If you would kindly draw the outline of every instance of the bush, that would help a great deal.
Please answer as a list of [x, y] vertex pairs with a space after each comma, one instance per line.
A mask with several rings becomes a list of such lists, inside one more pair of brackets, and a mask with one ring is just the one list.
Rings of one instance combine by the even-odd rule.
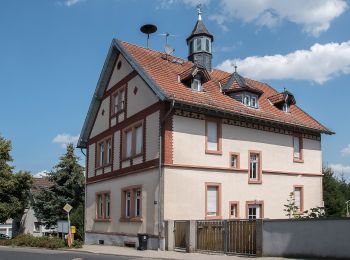
[[83, 241], [77, 240], [75, 240], [72, 245], [73, 248], [82, 248], [83, 244]]
[[0, 241], [0, 245], [4, 245], [8, 246], [12, 245], [13, 246], [37, 247], [52, 249], [62, 248], [65, 247], [65, 242], [61, 239], [54, 237], [35, 237], [31, 235], [27, 234], [25, 235], [20, 235], [13, 239], [9, 240], [2, 240]]

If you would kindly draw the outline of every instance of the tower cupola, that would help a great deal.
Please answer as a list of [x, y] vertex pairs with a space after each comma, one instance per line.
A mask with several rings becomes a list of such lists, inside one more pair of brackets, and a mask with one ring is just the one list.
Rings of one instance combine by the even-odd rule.
[[205, 68], [209, 71], [213, 70], [212, 69], [212, 43], [214, 39], [213, 34], [209, 33], [202, 20], [202, 16], [201, 7], [199, 4], [198, 9], [198, 19], [195, 26], [190, 35], [186, 40], [187, 42], [189, 52], [188, 59], [194, 63], [200, 66]]

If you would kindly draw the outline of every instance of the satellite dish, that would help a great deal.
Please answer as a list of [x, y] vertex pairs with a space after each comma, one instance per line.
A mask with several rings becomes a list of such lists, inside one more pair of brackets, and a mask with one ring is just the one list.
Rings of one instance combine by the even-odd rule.
[[147, 49], [148, 47], [149, 35], [157, 31], [157, 27], [155, 25], [151, 24], [146, 24], [142, 26], [141, 25], [140, 31], [145, 34], [147, 34]]
[[171, 55], [174, 51], [174, 49], [168, 44], [166, 44], [165, 47], [165, 52], [167, 55]]

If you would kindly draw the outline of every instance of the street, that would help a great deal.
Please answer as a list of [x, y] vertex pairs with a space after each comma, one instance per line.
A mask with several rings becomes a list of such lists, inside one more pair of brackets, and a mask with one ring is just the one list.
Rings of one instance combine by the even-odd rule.
[[82, 252], [76, 252], [72, 251], [72, 252], [57, 250], [40, 249], [24, 248], [18, 248], [0, 247], [0, 260], [60, 260], [112, 260], [110, 259], [117, 260], [131, 260], [135, 259], [142, 260], [142, 258], [137, 257], [133, 257], [113, 255], [107, 255], [90, 253]]

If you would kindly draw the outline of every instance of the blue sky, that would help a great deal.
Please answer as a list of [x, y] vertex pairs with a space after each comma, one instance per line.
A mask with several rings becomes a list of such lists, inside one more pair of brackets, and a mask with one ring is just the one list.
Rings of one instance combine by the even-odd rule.
[[[64, 151], [64, 144], [68, 141], [75, 141], [81, 130], [85, 116], [112, 38], [117, 38], [144, 46], [146, 41], [139, 28], [143, 23], [155, 23], [158, 27], [158, 32], [151, 36], [150, 47], [162, 51], [165, 41], [164, 37], [156, 34], [168, 32], [177, 36], [169, 37], [169, 42], [175, 49], [175, 56], [187, 57], [186, 39], [195, 24], [197, 0], [52, 0], [20, 1], [13, 0], [0, 2], [0, 134], [12, 141], [15, 170], [28, 170], [35, 174], [44, 170], [50, 170]], [[350, 180], [350, 124], [349, 120], [350, 72], [350, 18], [349, 3], [342, 0], [292, 0], [288, 1], [272, 0], [203, 0], [203, 19], [208, 29], [215, 36], [213, 54], [214, 66], [227, 70], [233, 70], [232, 64], [237, 63], [240, 74], [268, 83], [279, 90], [286, 88], [294, 94], [298, 105], [336, 133], [332, 136], [323, 136], [322, 144], [324, 164], [332, 165], [337, 172], [343, 172]]]

